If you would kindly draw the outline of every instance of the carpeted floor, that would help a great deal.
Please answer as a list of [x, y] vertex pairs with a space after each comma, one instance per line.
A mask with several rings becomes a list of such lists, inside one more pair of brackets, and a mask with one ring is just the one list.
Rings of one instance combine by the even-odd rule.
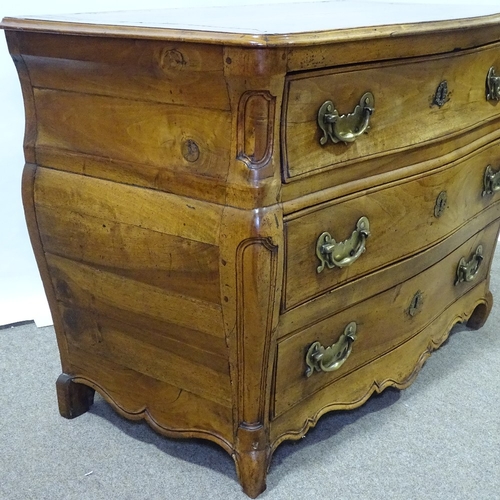
[[[497, 303], [484, 329], [475, 332], [457, 327], [447, 343], [429, 359], [413, 385], [405, 391], [387, 390], [357, 410], [327, 414], [302, 441], [285, 443], [276, 450], [268, 478], [268, 489], [259, 497], [263, 500], [327, 499], [338, 500], [438, 500], [500, 500], [500, 307]], [[175, 500], [246, 499], [237, 482], [232, 460], [224, 451], [211, 443], [193, 440], [171, 440], [158, 435], [143, 422], [130, 422], [120, 417], [98, 396], [90, 412], [74, 420], [63, 419], [58, 413], [54, 383], [61, 370], [52, 327], [37, 329], [34, 324], [0, 330], [0, 500]], [[493, 265], [491, 288], [494, 296], [500, 297], [500, 254]]]

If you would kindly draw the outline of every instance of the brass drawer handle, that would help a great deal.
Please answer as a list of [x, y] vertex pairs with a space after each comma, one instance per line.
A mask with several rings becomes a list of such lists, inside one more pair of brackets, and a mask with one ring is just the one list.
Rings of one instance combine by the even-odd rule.
[[317, 273], [321, 273], [326, 265], [329, 269], [336, 267], [342, 268], [352, 264], [366, 251], [366, 239], [370, 234], [370, 226], [368, 218], [363, 216], [358, 221], [351, 237], [343, 242], [336, 242], [328, 232], [323, 232], [319, 237], [316, 244], [316, 254], [321, 263], [317, 268]]
[[485, 170], [484, 174], [483, 183], [483, 189], [482, 196], [490, 195], [500, 190], [500, 170], [494, 171], [491, 165], [488, 165]]
[[486, 85], [486, 100], [500, 100], [500, 76], [496, 76], [495, 67], [491, 66], [487, 74]]
[[345, 328], [338, 341], [332, 345], [326, 348], [318, 341], [314, 342], [308, 349], [305, 360], [307, 366], [305, 374], [309, 378], [315, 371], [320, 372], [331, 372], [340, 368], [348, 358], [352, 350], [352, 345], [357, 335], [357, 323], [351, 322]]
[[320, 140], [320, 145], [325, 145], [329, 139], [334, 143], [342, 142], [346, 143], [353, 142], [368, 129], [370, 118], [374, 111], [374, 95], [370, 92], [366, 92], [361, 98], [359, 103], [355, 108], [352, 113], [345, 115], [340, 115], [336, 109], [332, 101], [325, 101], [318, 110], [318, 125], [323, 134]]
[[480, 266], [483, 259], [483, 249], [482, 245], [479, 245], [470, 260], [467, 262], [463, 256], [461, 259], [457, 267], [455, 285], [465, 282], [469, 282], [475, 279], [479, 271]]

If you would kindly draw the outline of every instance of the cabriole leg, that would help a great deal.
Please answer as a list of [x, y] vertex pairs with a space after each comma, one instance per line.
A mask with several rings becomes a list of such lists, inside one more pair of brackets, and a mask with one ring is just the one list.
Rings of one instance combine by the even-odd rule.
[[[271, 457], [268, 449], [264, 447], [261, 449], [253, 449], [250, 451], [238, 451], [234, 453], [233, 458], [235, 462], [239, 481], [245, 493], [251, 498], [255, 498], [263, 492], [266, 488], [266, 479]], [[258, 443], [253, 443], [253, 446], [260, 447]]]

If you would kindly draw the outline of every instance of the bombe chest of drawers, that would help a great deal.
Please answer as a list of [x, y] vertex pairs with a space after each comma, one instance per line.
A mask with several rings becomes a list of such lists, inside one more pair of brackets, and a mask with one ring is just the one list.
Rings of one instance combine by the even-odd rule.
[[389, 386], [404, 388], [410, 384], [428, 356], [446, 339], [453, 324], [463, 322], [476, 329], [482, 326], [493, 304], [487, 281], [500, 223], [500, 18], [493, 6], [457, 6], [444, 13], [432, 6], [353, 1], [250, 7], [158, 11], [8, 19], [2, 23], [21, 80], [26, 112], [24, 202], [31, 239], [53, 315], [63, 371], [56, 384], [61, 415], [72, 418], [88, 410], [96, 389], [119, 413], [130, 419], [146, 419], [155, 430], [171, 437], [202, 437], [216, 442], [233, 456], [243, 489], [253, 498], [263, 491], [271, 454], [284, 439], [300, 439], [326, 411], [354, 408]]

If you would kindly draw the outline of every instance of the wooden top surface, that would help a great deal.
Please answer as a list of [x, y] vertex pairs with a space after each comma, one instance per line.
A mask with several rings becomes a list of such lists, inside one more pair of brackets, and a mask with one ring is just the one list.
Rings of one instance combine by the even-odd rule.
[[220, 43], [236, 45], [273, 46], [317, 44], [343, 40], [457, 29], [500, 23], [500, 5], [486, 4], [487, 0], [480, 0], [472, 5], [456, 4], [439, 5], [439, 1], [426, 0], [410, 4], [375, 0], [331, 0], [322, 2], [220, 7], [186, 8], [71, 14], [52, 16], [29, 16], [3, 19], [0, 28], [7, 29], [67, 33], [79, 35], [112, 36], [201, 42], [215, 44]]

